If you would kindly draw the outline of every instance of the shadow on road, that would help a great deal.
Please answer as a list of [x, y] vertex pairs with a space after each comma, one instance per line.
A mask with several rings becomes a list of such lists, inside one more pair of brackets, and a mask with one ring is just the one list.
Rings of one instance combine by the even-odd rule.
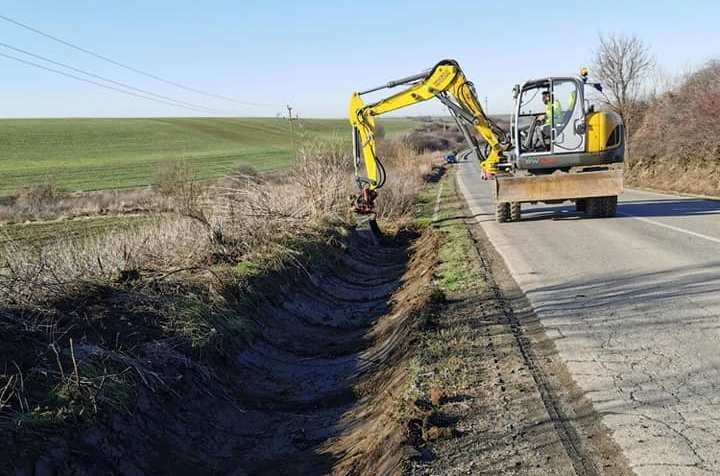
[[[671, 199], [667, 200], [648, 200], [626, 201], [618, 203], [618, 218], [639, 217], [662, 217], [685, 216], [707, 216], [720, 214], [720, 201], [697, 199]], [[547, 206], [527, 208], [525, 213], [543, 213], [543, 216], [532, 216], [523, 219], [530, 221], [534, 219], [547, 219], [549, 214], [553, 219], [574, 219], [584, 217], [583, 213], [575, 211], [574, 205], [564, 204], [555, 206]]]

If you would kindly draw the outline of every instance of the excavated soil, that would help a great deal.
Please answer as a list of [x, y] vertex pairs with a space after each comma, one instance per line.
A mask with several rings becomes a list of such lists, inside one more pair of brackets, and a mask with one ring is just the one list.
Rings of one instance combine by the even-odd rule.
[[[375, 245], [356, 233], [324, 246], [323, 252], [306, 266], [264, 277], [252, 286], [253, 295], [243, 297], [242, 303], [252, 303], [255, 338], [240, 351], [201, 363], [191, 362], [167, 341], [149, 338], [135, 354], [147, 358], [146, 385], [140, 385], [128, 410], [102, 413], [94, 422], [69, 428], [64, 432], [34, 433], [34, 445], [41, 448], [15, 460], [15, 474], [188, 474], [393, 474], [401, 471], [408, 457], [403, 409], [408, 386], [408, 363], [412, 344], [431, 303], [433, 271], [436, 261], [437, 238], [431, 233], [402, 232]], [[97, 300], [95, 306], [112, 306], [113, 295]], [[23, 445], [20, 436], [10, 444]]]

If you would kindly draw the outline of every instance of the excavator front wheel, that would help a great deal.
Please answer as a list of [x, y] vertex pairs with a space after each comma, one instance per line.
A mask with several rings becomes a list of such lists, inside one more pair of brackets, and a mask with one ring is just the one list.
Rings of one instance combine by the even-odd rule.
[[510, 205], [510, 221], [515, 222], [517, 222], [521, 220], [521, 203], [519, 202], [511, 202]]
[[511, 217], [511, 207], [509, 202], [496, 202], [496, 208], [495, 215], [497, 223], [504, 223], [510, 221]]

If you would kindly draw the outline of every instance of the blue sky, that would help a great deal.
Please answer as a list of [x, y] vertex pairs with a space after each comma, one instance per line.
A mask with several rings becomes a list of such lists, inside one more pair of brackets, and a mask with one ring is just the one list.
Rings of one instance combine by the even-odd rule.
[[[512, 85], [535, 76], [575, 74], [580, 66], [588, 64], [601, 32], [634, 34], [650, 45], [660, 65], [673, 75], [720, 56], [720, 2], [700, 1], [508, 2], [353, 1], [131, 0], [108, 2], [85, 0], [31, 1], [3, 3], [0, 13], [114, 59], [189, 86], [251, 102], [266, 103], [271, 106], [251, 106], [204, 97], [140, 76], [0, 21], [0, 41], [120, 81], [167, 96], [243, 116], [275, 116], [288, 101], [303, 117], [344, 117], [349, 94], [356, 89], [363, 89], [426, 69], [442, 58], [456, 58], [481, 95], [488, 98], [490, 114], [510, 111]], [[134, 116], [187, 116], [193, 112], [122, 95], [0, 58], [0, 117]], [[436, 102], [401, 111], [401, 116], [442, 112], [442, 106]], [[19, 55], [0, 47], [0, 53]]]

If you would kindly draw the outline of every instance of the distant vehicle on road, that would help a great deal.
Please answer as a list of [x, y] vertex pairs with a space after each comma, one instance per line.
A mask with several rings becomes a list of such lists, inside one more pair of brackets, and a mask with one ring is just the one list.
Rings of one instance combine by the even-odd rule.
[[454, 164], [458, 163], [458, 160], [456, 155], [453, 151], [445, 156], [445, 163], [450, 164]]

